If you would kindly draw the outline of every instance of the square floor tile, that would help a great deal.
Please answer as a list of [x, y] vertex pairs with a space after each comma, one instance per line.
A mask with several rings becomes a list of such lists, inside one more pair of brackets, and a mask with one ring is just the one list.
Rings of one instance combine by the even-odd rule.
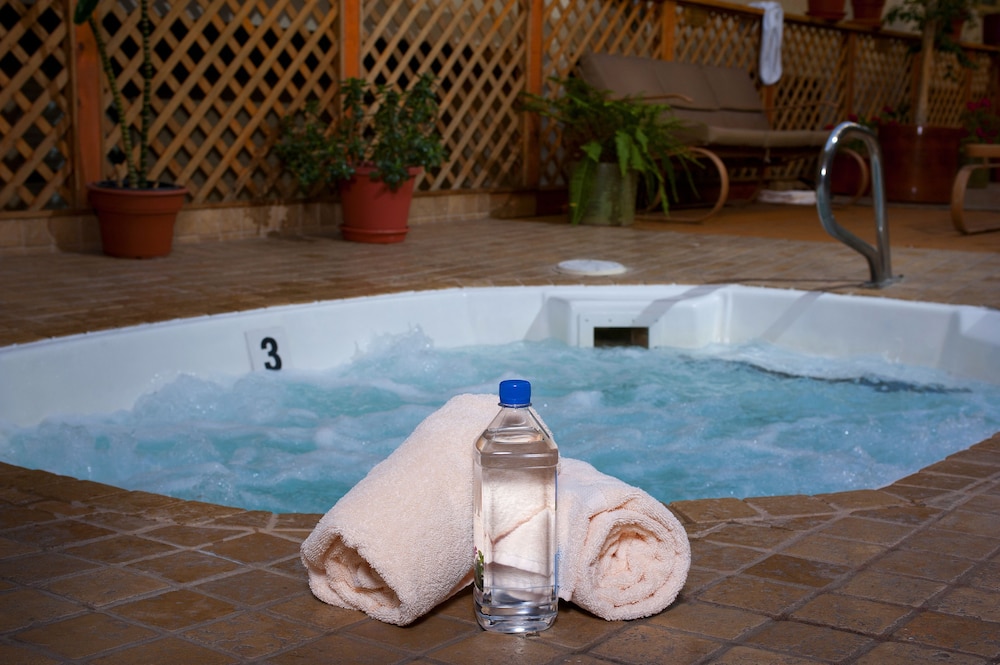
[[256, 569], [251, 570], [201, 584], [196, 589], [228, 599], [239, 605], [256, 606], [277, 601], [292, 596], [308, 593], [308, 584], [304, 576], [297, 579]]
[[898, 622], [914, 610], [909, 607], [878, 602], [870, 600], [835, 594], [823, 594], [792, 613], [791, 618], [810, 623], [825, 625], [837, 629], [873, 635], [881, 635], [886, 633]]
[[181, 583], [190, 583], [231, 572], [240, 568], [238, 564], [218, 556], [195, 551], [186, 550], [160, 557], [141, 560], [131, 564], [130, 567], [156, 574], [173, 581]]
[[318, 637], [321, 633], [313, 628], [274, 617], [254, 612], [242, 612], [213, 623], [192, 629], [182, 634], [185, 638], [199, 643], [211, 648], [221, 650], [243, 659], [259, 658]]
[[23, 642], [42, 646], [55, 653], [68, 658], [84, 658], [112, 649], [120, 648], [155, 636], [155, 632], [103, 614], [92, 613], [49, 624], [18, 633], [16, 639]]
[[167, 584], [148, 576], [117, 568], [105, 568], [50, 582], [46, 588], [53, 592], [81, 602], [93, 607], [99, 607], [166, 588]]
[[78, 603], [69, 601], [35, 589], [14, 589], [0, 594], [0, 632], [7, 632], [26, 628], [37, 622], [48, 621], [82, 612], [87, 609]]
[[912, 642], [975, 654], [989, 658], [1000, 658], [1000, 624], [981, 621], [967, 617], [927, 611], [920, 614], [893, 634], [894, 638], [901, 641]]
[[590, 652], [596, 655], [606, 657], [618, 662], [640, 665], [646, 665], [650, 663], [691, 663], [701, 660], [710, 654], [723, 648], [723, 644], [709, 639], [647, 625], [637, 625], [626, 629], [610, 637]]
[[746, 642], [761, 647], [785, 652], [795, 656], [840, 662], [861, 651], [874, 642], [869, 638], [856, 634], [790, 621], [780, 621], [767, 626], [761, 631], [751, 636]]
[[236, 607], [231, 603], [186, 589], [167, 592], [150, 598], [116, 606], [110, 611], [136, 622], [168, 630], [178, 630], [227, 616], [236, 611]]

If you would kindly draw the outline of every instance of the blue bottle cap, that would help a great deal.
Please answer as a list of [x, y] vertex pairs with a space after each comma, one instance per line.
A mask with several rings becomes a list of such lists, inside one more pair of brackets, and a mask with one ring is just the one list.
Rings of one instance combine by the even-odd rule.
[[530, 406], [531, 390], [531, 386], [528, 381], [520, 379], [506, 380], [500, 382], [499, 387], [500, 406], [507, 407], [521, 407]]

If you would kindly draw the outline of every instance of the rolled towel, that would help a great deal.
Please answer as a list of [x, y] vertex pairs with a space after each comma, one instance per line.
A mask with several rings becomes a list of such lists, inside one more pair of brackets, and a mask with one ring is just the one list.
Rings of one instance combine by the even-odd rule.
[[691, 559], [690, 545], [685, 531], [674, 515], [661, 503], [644, 491], [598, 471], [585, 461], [562, 458], [558, 483], [558, 541], [560, 545], [559, 579], [560, 597], [607, 620], [629, 620], [657, 614], [673, 602], [686, 581]]
[[302, 545], [301, 552], [314, 596], [329, 604], [363, 611], [375, 619], [402, 626], [410, 623], [471, 582], [473, 557], [473, 444], [498, 411], [496, 395], [460, 395], [426, 418], [393, 453], [377, 465], [329, 510]]

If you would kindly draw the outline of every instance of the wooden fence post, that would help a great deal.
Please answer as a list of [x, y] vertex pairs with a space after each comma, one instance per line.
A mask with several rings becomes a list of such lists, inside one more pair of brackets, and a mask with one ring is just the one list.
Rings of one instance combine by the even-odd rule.
[[675, 0], [666, 0], [660, 4], [661, 15], [660, 19], [661, 39], [660, 58], [667, 61], [671, 61], [675, 59], [676, 46], [677, 4]]
[[[73, 186], [76, 207], [87, 208], [87, 183], [101, 181], [104, 152], [104, 136], [102, 120], [102, 108], [101, 67], [95, 39], [88, 25], [78, 26], [74, 25], [71, 38], [74, 46], [73, 57], [74, 135], [75, 164]], [[72, 15], [73, 3], [67, 1], [68, 17]]]
[[[544, 4], [543, 0], [526, 0], [525, 8], [528, 12], [527, 21], [525, 80], [525, 92], [533, 94], [543, 94], [543, 36]], [[541, 154], [540, 117], [534, 113], [522, 113], [522, 154], [524, 167], [522, 183], [525, 188], [537, 189], [541, 181]]]
[[339, 73], [341, 79], [360, 77], [362, 73], [362, 59], [361, 48], [363, 15], [362, 0], [341, 0], [340, 7], [340, 62]]
[[846, 49], [845, 58], [845, 88], [843, 106], [838, 119], [847, 119], [849, 115], [856, 112], [854, 105], [856, 70], [856, 66], [858, 42], [856, 33], [852, 32], [846, 32], [845, 39], [841, 42]]

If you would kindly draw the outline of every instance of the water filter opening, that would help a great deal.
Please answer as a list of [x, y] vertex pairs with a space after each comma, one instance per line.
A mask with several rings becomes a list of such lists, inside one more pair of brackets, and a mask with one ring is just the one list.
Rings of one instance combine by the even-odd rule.
[[594, 347], [633, 347], [650, 348], [649, 341], [649, 328], [645, 327], [595, 327], [593, 331], [594, 337]]

